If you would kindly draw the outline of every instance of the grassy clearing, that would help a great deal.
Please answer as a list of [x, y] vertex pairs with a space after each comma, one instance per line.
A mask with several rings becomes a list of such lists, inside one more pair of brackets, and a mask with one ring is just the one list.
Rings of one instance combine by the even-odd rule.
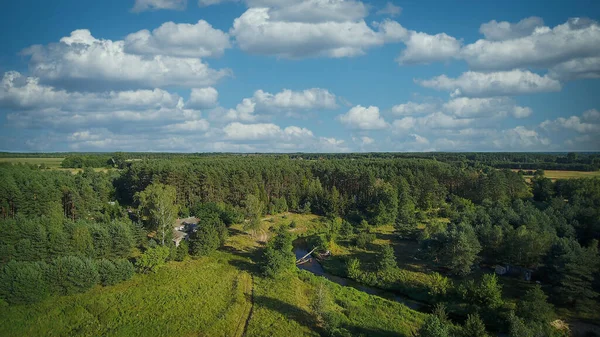
[[299, 276], [293, 275], [280, 280], [263, 279], [259, 278], [255, 285], [255, 301], [254, 312], [247, 331], [247, 336], [318, 336], [324, 332], [317, 322], [309, 304], [317, 286], [320, 282], [324, 282], [329, 291], [332, 302], [332, 310], [336, 311], [341, 319], [340, 325], [351, 332], [355, 336], [414, 336], [426, 315], [409, 309], [402, 304], [364, 293], [353, 288], [340, 286], [323, 278], [315, 276], [305, 271], [300, 271]]
[[145, 275], [137, 275], [131, 280], [115, 286], [103, 288], [99, 286], [86, 293], [71, 296], [55, 297], [34, 305], [6, 307], [0, 308], [0, 336], [99, 336], [103, 335], [118, 336], [214, 336], [233, 335], [232, 330], [239, 325], [240, 319], [245, 320], [248, 300], [246, 296], [248, 275], [228, 262], [236, 257], [223, 253], [214, 257], [169, 264], [155, 274]]
[[[566, 179], [587, 178], [600, 178], [600, 171], [572, 171], [550, 170], [545, 170], [545, 176], [550, 179], [554, 181], [560, 179]], [[524, 178], [528, 181], [530, 181], [532, 177], [533, 179], [533, 175], [524, 175]], [[517, 172], [520, 170], [514, 169], [512, 170]]]
[[64, 158], [0, 158], [0, 163], [24, 164], [33, 165], [40, 165], [44, 164], [46, 166], [50, 168], [59, 168]]
[[336, 311], [341, 319], [341, 325], [355, 335], [376, 336], [414, 336], [425, 316], [401, 304], [363, 293], [353, 288], [343, 287], [303, 271], [275, 280], [261, 277], [257, 265], [263, 245], [259, 241], [263, 233], [271, 233], [270, 228], [288, 224], [292, 219], [298, 224], [296, 231], [303, 233], [316, 229], [321, 222], [319, 216], [288, 214], [283, 218], [263, 221], [260, 233], [252, 235], [244, 231], [242, 225], [232, 225], [231, 234], [223, 250], [209, 257], [181, 262], [172, 262], [154, 274], [136, 275], [130, 280], [111, 287], [96, 287], [84, 294], [50, 298], [34, 305], [12, 306], [0, 305], [0, 336], [238, 336], [290, 336], [318, 336], [324, 331], [310, 306], [317, 284], [324, 281], [331, 295], [331, 309]]

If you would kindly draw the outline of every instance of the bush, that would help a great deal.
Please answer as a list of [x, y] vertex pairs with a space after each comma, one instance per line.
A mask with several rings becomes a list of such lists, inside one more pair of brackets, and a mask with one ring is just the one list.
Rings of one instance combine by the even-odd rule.
[[119, 276], [121, 281], [124, 281], [129, 279], [133, 276], [134, 272], [134, 268], [133, 264], [129, 261], [125, 259], [114, 260], [113, 262], [115, 266], [117, 273]]
[[154, 272], [166, 263], [167, 258], [169, 257], [170, 251], [168, 247], [164, 246], [157, 246], [157, 247], [149, 249], [136, 260], [136, 265], [139, 271], [143, 273]]
[[37, 302], [47, 297], [48, 293], [46, 282], [44, 278], [44, 264], [40, 263], [22, 262], [11, 261], [4, 266], [0, 272], [0, 297], [10, 304], [24, 304]]
[[101, 259], [96, 262], [97, 269], [99, 275], [100, 283], [104, 286], [114, 285], [120, 281], [120, 275], [118, 275], [117, 270], [113, 262], [109, 260], [105, 259]]
[[189, 246], [187, 242], [188, 241], [181, 241], [179, 245], [176, 250], [175, 257], [175, 261], [184, 261], [185, 259], [189, 254]]
[[376, 238], [375, 234], [372, 234], [363, 232], [359, 234], [358, 234], [355, 240], [355, 245], [360, 248], [365, 248], [375, 240]]
[[91, 259], [70, 256], [60, 257], [52, 261], [49, 266], [47, 276], [48, 284], [52, 287], [54, 291], [60, 294], [65, 295], [83, 292], [88, 290], [98, 283], [99, 277], [95, 264]]

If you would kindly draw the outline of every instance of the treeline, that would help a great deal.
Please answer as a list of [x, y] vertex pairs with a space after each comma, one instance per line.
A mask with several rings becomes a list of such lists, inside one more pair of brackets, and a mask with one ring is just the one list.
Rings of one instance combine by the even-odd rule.
[[54, 219], [46, 217], [34, 217], [28, 218], [19, 215], [15, 218], [0, 220], [0, 293], [0, 297], [12, 304], [29, 303], [41, 300], [52, 294], [66, 295], [86, 291], [97, 284], [112, 285], [130, 278], [133, 274], [135, 266], [128, 260], [132, 255], [135, 247], [145, 245], [146, 237], [145, 231], [128, 221], [114, 221], [107, 223], [102, 223], [80, 220], [75, 222], [68, 220]]

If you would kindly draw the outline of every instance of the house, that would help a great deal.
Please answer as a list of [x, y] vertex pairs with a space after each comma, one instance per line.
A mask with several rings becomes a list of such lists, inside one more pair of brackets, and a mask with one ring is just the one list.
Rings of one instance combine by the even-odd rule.
[[531, 281], [533, 270], [527, 268], [507, 264], [503, 265], [496, 265], [495, 270], [496, 275], [503, 275], [521, 278], [526, 281]]
[[182, 219], [177, 219], [174, 225], [173, 230], [173, 241], [176, 247], [178, 247], [182, 240], [188, 240], [189, 234], [197, 231], [197, 227], [199, 219], [194, 217], [190, 217]]

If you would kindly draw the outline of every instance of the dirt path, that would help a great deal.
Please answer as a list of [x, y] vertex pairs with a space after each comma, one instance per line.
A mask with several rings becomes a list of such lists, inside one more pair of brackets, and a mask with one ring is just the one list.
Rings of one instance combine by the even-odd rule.
[[243, 313], [240, 317], [233, 335], [233, 337], [240, 337], [245, 336], [248, 325], [252, 315], [254, 300], [254, 288], [253, 286], [254, 284], [252, 275], [246, 272], [242, 272], [242, 280], [244, 287], [244, 293], [246, 304]]

